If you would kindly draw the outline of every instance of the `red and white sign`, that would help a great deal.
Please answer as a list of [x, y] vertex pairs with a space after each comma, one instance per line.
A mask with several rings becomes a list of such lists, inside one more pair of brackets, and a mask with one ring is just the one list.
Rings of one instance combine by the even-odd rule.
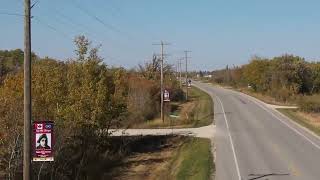
[[38, 121], [33, 123], [33, 161], [54, 161], [53, 150], [54, 143], [53, 132], [54, 123], [51, 121]]
[[170, 96], [169, 91], [165, 90], [164, 91], [164, 100], [165, 102], [169, 102], [170, 100]]
[[189, 79], [187, 84], [188, 88], [191, 88], [191, 80]]

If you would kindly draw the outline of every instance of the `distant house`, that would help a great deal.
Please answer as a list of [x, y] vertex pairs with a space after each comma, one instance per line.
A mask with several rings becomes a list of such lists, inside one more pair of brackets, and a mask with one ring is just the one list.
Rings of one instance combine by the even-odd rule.
[[212, 78], [212, 75], [211, 74], [207, 74], [203, 77], [208, 78]]

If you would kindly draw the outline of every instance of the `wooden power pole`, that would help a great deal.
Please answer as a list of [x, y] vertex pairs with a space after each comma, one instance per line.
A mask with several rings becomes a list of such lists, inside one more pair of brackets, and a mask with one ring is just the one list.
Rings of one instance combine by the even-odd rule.
[[181, 62], [183, 59], [184, 58], [180, 59], [182, 58], [178, 59], [179, 74], [179, 82], [180, 90], [182, 87], [182, 62]]
[[161, 113], [160, 111], [161, 117], [161, 119], [164, 123], [164, 95], [163, 97], [164, 90], [163, 83], [164, 85], [163, 81], [164, 79], [163, 75], [163, 71], [164, 55], [164, 46], [167, 45], [171, 45], [167, 43], [164, 43], [162, 40], [160, 44], [152, 44], [155, 45], [160, 45], [161, 47], [161, 71], [160, 69], [161, 73], [160, 83], [161, 89], [160, 87], [161, 91]]
[[185, 69], [186, 67], [185, 72], [185, 76], [186, 90], [186, 102], [188, 99], [188, 53], [192, 51], [185, 50], [187, 51], [183, 51], [185, 52]]
[[31, 166], [31, 119], [32, 113], [31, 108], [31, 7], [30, 0], [24, 0], [24, 132], [23, 155], [23, 179], [26, 180], [30, 180], [31, 178], [32, 167]]

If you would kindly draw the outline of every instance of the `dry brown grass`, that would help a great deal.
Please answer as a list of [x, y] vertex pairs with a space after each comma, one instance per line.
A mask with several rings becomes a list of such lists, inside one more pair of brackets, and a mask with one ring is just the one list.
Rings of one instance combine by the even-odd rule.
[[309, 129], [314, 132], [320, 136], [320, 114], [318, 113], [307, 113], [291, 109], [278, 109], [278, 110], [296, 122], [305, 127]]
[[215, 172], [215, 168], [211, 152], [211, 144], [209, 139], [195, 138], [179, 136], [172, 136], [158, 149], [154, 149], [151, 151], [147, 151], [141, 152], [131, 155], [115, 169], [116, 173], [112, 176], [112, 179], [121, 180], [128, 180], [126, 179], [135, 180], [170, 180], [174, 179], [181, 180], [187, 180], [210, 179], [210, 176]]
[[274, 105], [293, 105], [286, 103], [277, 101], [277, 99], [273, 97], [263, 94], [254, 92], [248, 89], [243, 87], [235, 88], [231, 86], [223, 85], [215, 83], [210, 83], [216, 86], [218, 86], [222, 87], [226, 89], [229, 89], [239, 91], [246, 94], [254, 97], [260, 100], [261, 100], [266, 103]]
[[245, 88], [238, 88], [240, 89], [235, 89], [243, 93], [247, 94], [256, 98], [263, 101], [264, 102], [269, 104], [276, 105], [284, 106], [295, 105], [288, 102], [287, 103], [278, 101], [276, 98], [263, 94], [259, 93], [253, 92]]
[[172, 179], [170, 174], [167, 174], [168, 170], [168, 167], [171, 162], [171, 160], [174, 156], [178, 149], [184, 142], [180, 137], [174, 137], [168, 141], [160, 150], [151, 152], [142, 153], [138, 153], [134, 155], [129, 157], [122, 163], [123, 165], [121, 168], [121, 174], [113, 179], [120, 180], [128, 180], [126, 179], [135, 180], [142, 180], [140, 179], [149, 180], [153, 180], [162, 179], [160, 180], [168, 179]]
[[320, 113], [310, 113], [300, 112], [301, 111], [297, 112], [297, 115], [303, 117], [304, 117], [305, 120], [309, 122], [308, 123], [316, 127], [320, 127]]
[[193, 102], [184, 103], [181, 108], [180, 117], [179, 119], [183, 121], [187, 121], [188, 122], [190, 118], [188, 114], [191, 112], [192, 112], [196, 105], [195, 101], [191, 101]]

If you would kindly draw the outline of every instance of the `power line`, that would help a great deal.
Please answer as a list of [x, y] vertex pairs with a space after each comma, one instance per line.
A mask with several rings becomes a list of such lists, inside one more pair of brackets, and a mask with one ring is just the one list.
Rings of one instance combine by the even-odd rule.
[[0, 12], [0, 15], [4, 15], [13, 16], [24, 17], [24, 15], [16, 13], [10, 13], [4, 12]]
[[[56, 12], [54, 12], [56, 16], [46, 16], [49, 17], [54, 17], [54, 22], [59, 22], [57, 23], [64, 25], [62, 26], [67, 26], [71, 24], [75, 27], [82, 26], [80, 27], [84, 27], [85, 26], [76, 23], [70, 18], [66, 16], [65, 15], [54, 8], [48, 8], [44, 7], [45, 9], [49, 11], [53, 10]], [[67, 37], [71, 39], [65, 32], [59, 30], [54, 26], [44, 22], [44, 20], [40, 20], [37, 16], [38, 21], [42, 21], [38, 23], [42, 25], [43, 25], [52, 30], [58, 33], [64, 37]], [[77, 33], [78, 35], [79, 31], [78, 33], [74, 28], [69, 28], [72, 29], [73, 33]], [[64, 18], [60, 18], [56, 15], [58, 15]], [[83, 33], [90, 34], [87, 31]], [[35, 3], [41, 2], [39, 0]]]
[[[92, 31], [90, 27], [83, 23], [78, 22], [74, 20], [75, 19], [71, 17], [53, 7], [51, 7], [46, 9], [48, 9], [48, 11], [52, 11], [57, 15], [56, 18], [61, 18], [65, 21], [71, 24], [76, 27], [80, 27], [84, 29], [85, 30], [87, 30], [83, 32], [86, 34], [90, 34], [90, 36], [94, 35], [95, 38], [98, 42], [99, 38], [99, 34], [100, 35], [103, 33], [91, 32]], [[111, 30], [115, 31], [119, 33], [125, 34], [114, 26], [111, 25], [107, 23], [97, 16], [92, 13], [87, 9], [85, 7], [81, 6], [81, 4], [75, 0], [72, 1], [74, 2], [73, 4], [76, 8], [80, 10], [90, 17], [95, 19], [95, 21], [97, 21], [104, 26], [109, 29], [112, 28]], [[110, 42], [111, 41], [110, 37], [106, 36], [102, 37], [102, 38]], [[131, 39], [130, 35], [124, 35], [127, 37], [130, 39]]]
[[62, 13], [56, 9], [52, 9], [56, 12], [56, 14], [63, 18], [71, 24], [78, 27], [82, 27], [84, 29], [89, 30], [88, 26], [85, 25], [81, 23], [79, 23], [75, 21], [71, 18]]
[[[67, 34], [61, 31], [60, 31], [53, 26], [52, 26], [49, 24], [45, 22], [38, 17], [30, 16], [31, 19], [36, 21], [40, 24], [47, 27], [48, 28], [52, 30], [66, 38], [70, 38]], [[37, 0], [33, 3], [31, 1], [31, 0], [30, 1], [30, 15], [31, 13], [31, 9], [41, 1], [39, 0]], [[24, 16], [25, 15], [14, 13], [4, 13], [2, 14], [12, 15], [20, 16]], [[17, 0], [16, 1], [20, 3], [21, 2], [23, 6], [25, 4], [21, 1]], [[31, 2], [32, 4], [31, 6]], [[3, 13], [0, 13], [1, 14]]]
[[[85, 24], [74, 21], [73, 18], [69, 17], [60, 11], [59, 11], [55, 8], [49, 7], [51, 8], [47, 8], [49, 12], [50, 11], [54, 10], [56, 17], [55, 15], [55, 19], [58, 21], [54, 21], [60, 24], [69, 25], [67, 24], [73, 25], [73, 26], [78, 28], [80, 32], [91, 36], [98, 41], [99, 41], [100, 37], [99, 38], [98, 34], [101, 35], [101, 33], [90, 32], [93, 30], [87, 26]], [[89, 12], [86, 8], [80, 6], [82, 5], [75, 1], [77, 0], [73, 0], [75, 6], [82, 11], [87, 15], [95, 19], [93, 20], [97, 21], [105, 27], [113, 31], [124, 34], [124, 33], [115, 27], [107, 23], [97, 16]], [[53, 26], [43, 22], [43, 19], [41, 24], [56, 32], [63, 35], [65, 37], [67, 36], [66, 33], [60, 31]], [[111, 42], [111, 39], [107, 36], [102, 37], [102, 38], [110, 42]], [[124, 35], [129, 39], [131, 39], [132, 38], [128, 35]], [[34, 3], [35, 4], [40, 2], [40, 0], [39, 0]], [[80, 29], [84, 29], [86, 31], [84, 31]], [[19, 2], [21, 1], [17, 0], [15, 0]]]
[[[56, 14], [55, 19], [60, 19], [64, 21], [63, 24], [67, 24], [67, 23], [75, 27], [83, 33], [91, 36], [98, 41], [99, 40], [99, 36], [98, 33], [92, 32], [90, 31], [92, 31], [89, 26], [86, 25], [86, 24], [75, 21], [72, 17], [68, 16], [64, 13], [62, 11], [56, 10], [58, 9], [51, 7], [53, 8], [45, 8], [49, 11], [52, 11]], [[103, 40], [104, 39], [108, 41], [111, 41], [109, 37], [105, 36], [103, 36]]]
[[[110, 25], [106, 23], [96, 16], [92, 14], [87, 10], [84, 8], [83, 8], [74, 0], [74, 3], [76, 7], [85, 13], [101, 23], [103, 23], [103, 25], [108, 27], [108, 28], [118, 32], [121, 33], [121, 32], [111, 25]], [[92, 34], [88, 32], [88, 27], [83, 24], [78, 23], [73, 20], [56, 9], [51, 8], [47, 8], [48, 10], [52, 10], [53, 9], [56, 13], [57, 14], [61, 17], [68, 20], [69, 21], [68, 23], [72, 24], [75, 26], [80, 26], [87, 30], [86, 34]], [[67, 36], [66, 34], [58, 30], [52, 26], [47, 23], [45, 23], [42, 21], [41, 23], [47, 27], [59, 33], [59, 34], [63, 34], [63, 36]], [[31, 8], [33, 7], [40, 2], [40, 0], [36, 0], [32, 5]], [[22, 3], [23, 6], [23, 2], [16, 0], [17, 1]], [[65, 24], [67, 23], [62, 23], [60, 19], [60, 23]], [[107, 39], [109, 39], [108, 37]]]
[[72, 39], [72, 38], [65, 33], [59, 30], [53, 26], [52, 26], [49, 24], [41, 20], [37, 17], [34, 17], [34, 21], [35, 20], [39, 23], [54, 31], [59, 34], [66, 38], [73, 40]]
[[118, 33], [122, 33], [122, 32], [112, 25], [109, 24], [105, 22], [101, 19], [95, 15], [91, 13], [86, 9], [80, 6], [76, 0], [71, 1], [74, 2], [74, 5], [83, 12], [98, 22], [108, 29], [114, 31]]
[[[53, 26], [47, 23], [42, 20], [40, 20], [40, 18], [32, 16], [30, 16], [30, 18], [36, 21], [40, 24], [47, 27], [48, 28], [52, 30], [66, 38], [71, 39], [67, 34], [59, 30]], [[24, 15], [22, 14], [14, 13], [4, 12], [0, 12], [0, 15], [6, 15], [11, 16], [24, 17]], [[40, 1], [38, 0], [36, 3], [37, 3]], [[30, 6], [30, 10], [31, 8], [33, 6]]]
[[30, 8], [31, 9], [41, 1], [37, 0], [33, 3], [32, 4]]
[[[66, 35], [66, 33], [60, 31], [53, 26], [52, 26], [47, 23], [46, 23], [42, 20], [40, 20], [37, 16], [37, 19], [36, 19], [38, 22], [39, 23], [56, 32], [63, 35], [64, 37], [68, 37], [68, 35]], [[36, 5], [40, 3], [40, 0], [35, 0], [35, 2], [33, 2], [30, 8], [32, 9]], [[61, 24], [68, 25], [68, 23], [64, 22], [63, 22], [57, 18], [55, 19], [61, 23]], [[62, 13], [60, 13], [55, 9], [57, 13], [55, 14], [58, 14], [62, 16], [63, 16]], [[15, 0], [20, 3], [21, 2], [23, 6], [23, 2], [22, 2], [18, 0]], [[47, 10], [51, 10], [53, 8], [48, 9], [50, 8], [46, 8]], [[33, 16], [30, 18], [34, 18]], [[65, 16], [64, 16], [65, 18], [67, 17]], [[69, 20], [70, 22], [70, 17]], [[14, 13], [13, 15], [15, 15]], [[18, 13], [17, 15], [19, 15]], [[22, 14], [21, 16], [23, 16]]]

